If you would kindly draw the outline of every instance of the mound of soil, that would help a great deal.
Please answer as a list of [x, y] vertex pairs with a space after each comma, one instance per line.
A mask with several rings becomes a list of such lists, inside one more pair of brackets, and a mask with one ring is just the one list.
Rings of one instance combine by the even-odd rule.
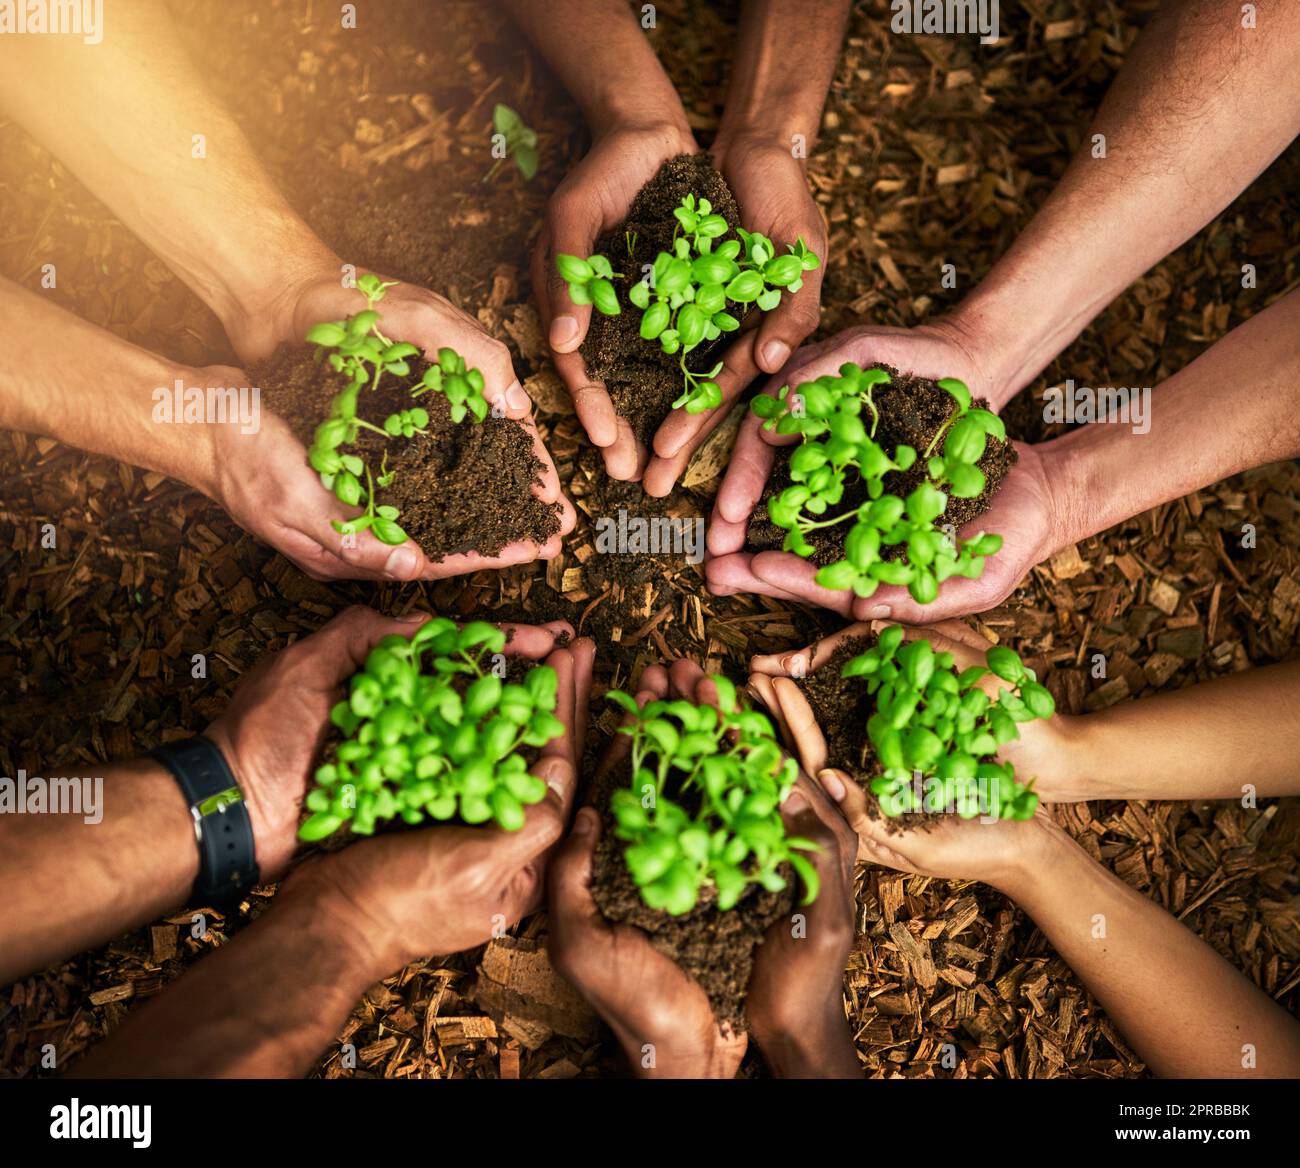
[[[665, 162], [655, 176], [638, 191], [626, 219], [597, 241], [595, 252], [608, 258], [618, 276], [612, 281], [624, 311], [611, 318], [593, 310], [589, 330], [580, 350], [590, 376], [605, 383], [617, 412], [628, 421], [639, 439], [648, 446], [684, 388], [679, 354], [665, 354], [657, 341], [647, 341], [639, 335], [641, 312], [629, 303], [627, 293], [662, 250], [671, 252], [678, 224], [672, 213], [689, 193], [709, 200], [714, 213], [724, 216], [733, 232], [740, 224], [737, 204], [721, 174], [713, 167], [707, 154], [678, 156]], [[686, 363], [693, 373], [709, 369], [735, 336], [724, 334], [711, 343], [702, 344], [690, 354]], [[745, 306], [728, 304], [728, 311], [743, 320]]]
[[797, 880], [792, 871], [786, 871], [787, 888], [776, 894], [752, 883], [732, 910], [719, 910], [713, 888], [702, 888], [700, 900], [690, 912], [676, 916], [646, 906], [623, 860], [624, 843], [614, 835], [614, 820], [607, 807], [613, 791], [631, 782], [630, 761], [595, 782], [591, 800], [602, 816], [602, 831], [594, 858], [591, 888], [596, 907], [609, 922], [630, 924], [645, 931], [654, 947], [677, 963], [697, 981], [704, 990], [720, 1025], [728, 1023], [738, 1033], [748, 1029], [743, 1010], [757, 946], [774, 922], [793, 913]]
[[[921, 456], [956, 406], [951, 396], [931, 380], [903, 373], [887, 365], [878, 365], [891, 375], [891, 382], [876, 387], [873, 398], [881, 419], [874, 438], [890, 456], [898, 445], [908, 444]], [[1004, 478], [1018, 457], [1010, 442], [990, 438], [978, 465], [986, 477], [986, 487], [979, 497], [968, 499], [951, 498], [937, 525], [954, 524], [958, 529], [987, 511]], [[780, 448], [768, 484], [749, 524], [747, 539], [752, 551], [781, 550], [787, 532], [768, 519], [767, 500], [791, 484], [787, 460], [798, 444]], [[844, 559], [844, 542], [853, 522], [848, 520], [838, 525], [812, 532], [807, 539], [816, 549], [808, 561], [820, 567]], [[907, 472], [895, 472], [885, 477], [886, 491], [905, 498], [926, 478], [925, 457], [920, 457]], [[868, 498], [862, 480], [855, 479], [847, 484], [841, 505], [825, 513], [824, 520], [854, 511]], [[904, 544], [882, 547], [885, 559], [895, 559], [903, 554]], [[972, 405], [988, 409], [987, 399], [977, 398]]]
[[[361, 391], [359, 415], [377, 426], [391, 413], [418, 405], [430, 413], [429, 434], [387, 441], [368, 431], [360, 431], [355, 447], [376, 470], [386, 449], [396, 475], [390, 487], [377, 489], [377, 502], [398, 507], [400, 525], [434, 563], [454, 554], [474, 552], [486, 557], [497, 556], [505, 546], [525, 539], [541, 546], [560, 530], [559, 505], [540, 502], [532, 493], [543, 468], [534, 451], [531, 434], [515, 420], [489, 417], [482, 422], [452, 422], [445, 396], [428, 392], [413, 400], [409, 395], [429, 364], [421, 357], [406, 378], [386, 374], [376, 391]], [[306, 347], [281, 346], [270, 360], [250, 371], [269, 408], [284, 419], [306, 447], [344, 381]], [[341, 503], [336, 516], [345, 514]]]
[[871, 632], [842, 642], [824, 665], [797, 681], [826, 740], [828, 765], [847, 774], [866, 792], [868, 813], [874, 818], [883, 819], [891, 832], [933, 825], [934, 816], [913, 812], [891, 817], [882, 815], [876, 796], [869, 789], [870, 781], [881, 771], [866, 729], [867, 720], [875, 713], [875, 705], [863, 678], [845, 678], [840, 674], [846, 663], [874, 646], [878, 637]]

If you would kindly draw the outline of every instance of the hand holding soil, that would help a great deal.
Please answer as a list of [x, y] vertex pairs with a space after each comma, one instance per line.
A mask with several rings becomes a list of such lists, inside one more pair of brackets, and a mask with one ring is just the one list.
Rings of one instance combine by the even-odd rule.
[[542, 747], [529, 773], [547, 784], [546, 798], [528, 807], [522, 827], [510, 832], [494, 825], [470, 826], [459, 824], [384, 833], [308, 863], [293, 880], [323, 886], [338, 914], [352, 921], [359, 943], [373, 951], [372, 970], [379, 977], [424, 954], [457, 952], [485, 942], [500, 928], [510, 927], [540, 906], [549, 853], [569, 822], [577, 781], [578, 758], [585, 733], [594, 650], [591, 640], [578, 640], [568, 648], [554, 649], [557, 634], [570, 632], [566, 627], [511, 626], [510, 652], [554, 668], [559, 683], [556, 716], [567, 730]]
[[[992, 607], [1012, 592], [1028, 569], [1056, 549], [1056, 509], [1045, 464], [1035, 448], [1012, 442], [1015, 455], [1009, 467], [993, 468], [995, 476], [974, 509], [961, 500], [949, 500], [944, 516], [973, 514], [968, 522], [957, 521], [956, 537], [963, 542], [982, 532], [1002, 539], [999, 551], [986, 557], [981, 574], [972, 578], [956, 575], [943, 582], [934, 601], [920, 605], [905, 587], [883, 584], [868, 598], [824, 587], [815, 581], [819, 566], [836, 558], [828, 553], [805, 559], [779, 549], [781, 533], [769, 523], [765, 496], [787, 481], [782, 463], [798, 436], [778, 434], [751, 411], [741, 424], [736, 446], [709, 525], [707, 575], [714, 595], [750, 591], [824, 607], [858, 619], [888, 617], [921, 624]], [[911, 330], [875, 328], [856, 329], [800, 351], [788, 367], [770, 381], [764, 392], [769, 395], [835, 374], [846, 362], [863, 366], [888, 365], [916, 375], [895, 377], [902, 384], [955, 376], [970, 386], [973, 396], [989, 383], [952, 333], [938, 326]], [[762, 533], [762, 543], [755, 547], [755, 533]], [[777, 550], [760, 550], [774, 542]]]
[[570, 392], [577, 414], [593, 444], [601, 448], [608, 474], [615, 478], [628, 481], [640, 479], [648, 457], [644, 443], [638, 439], [628, 421], [617, 413], [603, 382], [588, 375], [586, 358], [578, 351], [588, 336], [592, 306], [574, 303], [555, 267], [557, 254], [589, 255], [596, 251], [597, 240], [625, 218], [635, 196], [669, 158], [698, 150], [688, 128], [673, 122], [657, 126], [615, 125], [596, 137], [588, 154], [563, 180], [549, 202], [542, 232], [533, 254], [532, 274], [542, 327], [548, 336], [555, 367]]
[[[717, 379], [722, 395], [722, 405], [695, 415], [679, 408], [668, 415], [653, 438], [653, 457], [644, 473], [645, 492], [655, 497], [666, 495], [684, 472], [692, 456], [736, 404], [740, 396], [759, 373], [780, 374], [795, 349], [816, 329], [820, 314], [820, 294], [826, 263], [803, 274], [803, 286], [796, 295], [784, 297], [771, 312], [751, 313], [744, 322], [744, 330], [719, 356], [725, 367]], [[810, 194], [804, 167], [788, 148], [765, 141], [737, 138], [717, 143], [712, 155], [738, 206], [740, 222], [747, 230], [761, 232], [780, 246], [802, 239], [816, 256], [827, 257], [826, 229], [822, 214]]]

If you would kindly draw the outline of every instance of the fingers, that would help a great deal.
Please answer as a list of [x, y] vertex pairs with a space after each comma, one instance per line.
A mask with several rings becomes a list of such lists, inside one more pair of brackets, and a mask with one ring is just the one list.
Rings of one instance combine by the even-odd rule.
[[392, 634], [410, 637], [418, 626], [429, 619], [428, 613], [414, 613], [404, 619], [388, 617], [371, 608], [357, 605], [347, 608], [328, 622], [317, 632], [284, 651], [286, 660], [293, 656], [312, 656], [319, 670], [323, 688], [333, 688], [361, 668], [370, 652], [384, 636]]
[[569, 296], [567, 284], [560, 275], [555, 263], [557, 255], [568, 254], [585, 260], [592, 253], [599, 224], [598, 218], [593, 220], [586, 207], [558, 194], [552, 198], [547, 215], [547, 229], [542, 235], [547, 245], [543, 253], [544, 283], [550, 313], [548, 337], [551, 348], [558, 353], [574, 353], [586, 337], [592, 311], [592, 306], [575, 304]]
[[675, 661], [670, 665], [668, 673], [670, 693], [673, 697], [693, 701], [697, 700], [697, 687], [705, 678], [705, 673], [699, 664], [692, 660], [683, 658]]
[[852, 615], [854, 597], [851, 592], [830, 590], [814, 582], [818, 569], [815, 565], [790, 553], [773, 551], [768, 551], [755, 554], [751, 564], [752, 573], [770, 586], [792, 595], [802, 602], [829, 609], [847, 617]]
[[824, 735], [801, 688], [790, 678], [778, 677], [773, 679], [772, 684], [791, 738], [794, 743], [803, 769], [810, 774], [815, 774], [826, 766], [827, 748]]
[[498, 625], [508, 634], [504, 651], [507, 656], [519, 656], [538, 662], [554, 650], [557, 637], [573, 635], [572, 626], [564, 621], [555, 621], [540, 625], [502, 623]]
[[776, 588], [754, 575], [752, 568], [753, 554], [739, 552], [714, 558], [706, 559], [705, 570], [708, 587], [711, 595], [722, 596], [738, 593], [751, 593], [771, 596], [782, 601], [801, 603], [801, 598], [793, 593]]
[[[508, 417], [521, 418], [529, 414], [531, 403], [515, 372], [509, 350], [504, 344], [486, 333], [475, 323], [473, 327], [466, 328], [455, 339], [456, 347], [469, 368], [479, 368], [484, 378], [484, 396], [489, 404]], [[436, 346], [428, 345], [425, 353], [432, 361], [437, 355]]]
[[776, 724], [778, 732], [784, 744], [791, 749], [796, 748], [784, 720], [784, 715], [779, 698], [772, 683], [773, 679], [767, 675], [755, 673], [751, 675], [747, 687], [748, 692], [765, 708], [771, 718]]
[[644, 444], [637, 438], [629, 420], [619, 415], [615, 415], [615, 441], [601, 451], [609, 477], [624, 481], [637, 481], [642, 478], [650, 460]]
[[600, 818], [593, 808], [583, 807], [577, 812], [570, 835], [551, 860], [549, 872], [549, 947], [553, 960], [563, 970], [566, 966], [566, 952], [578, 952], [587, 947], [592, 934], [610, 932], [610, 927], [601, 916], [592, 899], [590, 888], [594, 852], [600, 833]]
[[[778, 374], [789, 360], [792, 354], [817, 327], [820, 319], [820, 294], [825, 268], [824, 264], [804, 274], [802, 288], [794, 295], [783, 295], [781, 302], [773, 311], [763, 314], [754, 342], [754, 350], [758, 367], [766, 373]], [[824, 244], [819, 254], [825, 255]]]
[[603, 448], [613, 446], [620, 437], [618, 426], [619, 419], [604, 383], [589, 377], [583, 357], [575, 353], [553, 353], [553, 365], [569, 391], [578, 417], [592, 443]]
[[730, 346], [724, 357], [724, 368], [716, 380], [723, 399], [718, 407], [692, 415], [683, 407], [673, 410], [660, 426], [654, 438], [654, 457], [647, 468], [644, 485], [648, 494], [658, 497], [668, 494], [676, 480], [685, 469], [695, 451], [725, 418], [747, 386], [752, 382], [758, 371], [753, 359], [754, 333], [743, 335]]
[[[876, 829], [867, 812], [867, 794], [846, 772], [832, 768], [827, 768], [815, 773], [820, 787], [838, 807], [850, 828], [859, 839], [858, 859], [868, 860], [872, 858], [872, 850], [877, 846]], [[883, 835], [883, 826], [879, 830]]]
[[574, 683], [576, 718], [573, 734], [575, 745], [575, 763], [580, 762], [586, 739], [595, 654], [595, 641], [589, 638], [580, 638], [571, 645], [574, 661]]
[[[643, 707], [650, 702], [667, 698], [669, 690], [668, 672], [660, 665], [653, 665], [644, 669], [638, 690], [634, 696], [637, 707]], [[631, 740], [627, 734], [616, 733], [610, 739], [597, 765], [595, 778], [601, 778], [617, 767], [630, 754]], [[622, 727], [632, 723], [632, 716], [628, 713], [621, 721]]]
[[816, 642], [812, 647], [774, 654], [756, 655], [751, 658], [750, 667], [751, 671], [772, 676], [801, 676], [820, 668], [829, 660], [844, 641], [866, 636], [879, 630], [871, 623], [856, 623]]
[[[763, 421], [746, 407], [746, 416], [741, 422], [731, 460], [716, 500], [713, 523], [709, 535], [709, 549], [717, 554], [740, 550], [744, 543], [745, 529], [768, 481], [776, 454], [775, 450], [759, 436]], [[731, 526], [715, 536], [714, 529], [721, 522]], [[738, 536], [729, 528], [739, 528]]]

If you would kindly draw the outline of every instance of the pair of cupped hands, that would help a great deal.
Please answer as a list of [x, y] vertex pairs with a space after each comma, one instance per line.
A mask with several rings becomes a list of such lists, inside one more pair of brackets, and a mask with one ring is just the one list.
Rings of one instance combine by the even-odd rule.
[[[806, 275], [805, 286], [770, 313], [752, 314], [724, 356], [721, 406], [697, 415], [673, 410], [646, 451], [614, 409], [605, 387], [589, 378], [580, 350], [591, 320], [591, 306], [573, 304], [553, 262], [559, 253], [590, 255], [600, 235], [624, 219], [636, 193], [669, 157], [699, 151], [690, 130], [676, 125], [616, 125], [601, 134], [551, 198], [533, 257], [533, 281], [543, 330], [587, 436], [600, 449], [611, 477], [639, 481], [650, 496], [667, 495], [694, 453], [759, 375], [769, 374], [766, 393], [836, 372], [847, 361], [867, 367], [880, 361], [925, 377], [961, 377], [978, 397], [994, 389], [973, 344], [943, 321], [909, 330], [869, 326], [853, 327], [818, 345], [798, 348], [817, 325], [825, 264]], [[305, 452], [282, 418], [267, 415], [255, 436], [222, 427], [210, 480], [198, 484], [244, 526], [317, 579], [434, 579], [554, 557], [576, 521], [505, 345], [486, 333], [477, 320], [432, 291], [401, 282], [389, 289], [381, 309], [386, 334], [419, 345], [427, 355], [447, 345], [484, 373], [489, 400], [531, 431], [542, 471], [533, 493], [559, 507], [560, 529], [542, 548], [528, 541], [509, 545], [495, 558], [458, 553], [433, 563], [412, 540], [394, 549], [365, 532], [346, 545], [330, 525], [341, 507], [306, 465]], [[1053, 505], [1041, 461], [1032, 447], [1018, 445], [1020, 458], [977, 527], [1003, 535], [1005, 545], [978, 580], [951, 579], [938, 602], [922, 611], [901, 588], [884, 588], [867, 601], [816, 586], [813, 566], [787, 552], [745, 552], [745, 527], [759, 502], [780, 443], [794, 439], [768, 433], [748, 410], [709, 527], [707, 576], [713, 593], [753, 592], [816, 604], [859, 619], [890, 615], [903, 621], [928, 621], [988, 608], [1005, 599], [1030, 566], [1052, 550]], [[802, 161], [770, 141], [739, 139], [715, 142], [712, 155], [736, 196], [744, 223], [781, 243], [801, 238], [825, 259], [827, 229], [810, 194]], [[357, 291], [341, 285], [340, 267], [325, 261], [290, 279], [270, 310], [231, 328], [231, 342], [246, 363], [264, 359], [282, 342], [300, 342], [314, 323], [349, 316], [361, 307]], [[245, 384], [246, 373], [220, 365], [191, 372], [202, 384]]]
[[[559, 680], [557, 715], [567, 731], [542, 748], [531, 772], [549, 786], [546, 799], [530, 808], [521, 831], [445, 825], [370, 838], [296, 866], [280, 896], [311, 898], [375, 980], [422, 956], [457, 952], [483, 943], [543, 905], [548, 887], [551, 958], [613, 1029], [635, 1070], [662, 1075], [728, 1075], [736, 1072], [749, 1037], [718, 1026], [702, 988], [633, 926], [608, 924], [595, 907], [589, 886], [601, 819], [591, 806], [574, 812], [586, 735], [595, 646], [562, 621], [539, 625], [507, 625], [507, 653], [552, 666]], [[751, 1033], [761, 1050], [797, 1049], [800, 1037], [842, 1030], [841, 979], [855, 930], [854, 865], [858, 858], [909, 871], [992, 882], [1019, 857], [1026, 824], [945, 823], [931, 831], [893, 835], [867, 813], [865, 794], [828, 763], [824, 738], [794, 680], [828, 660], [841, 640], [872, 628], [858, 624], [797, 653], [755, 658], [748, 690], [767, 708], [801, 763], [802, 774], [782, 809], [790, 832], [814, 840], [821, 892], [798, 931], [778, 920], [759, 949], [746, 1003]], [[413, 634], [426, 615], [391, 618], [363, 606], [346, 610], [315, 634], [262, 661], [242, 682], [225, 714], [208, 728], [246, 794], [262, 876], [277, 881], [288, 871], [297, 846], [296, 832], [308, 781], [329, 729], [329, 714], [344, 684], [384, 636]], [[638, 685], [638, 703], [669, 696], [716, 703], [716, 689], [695, 662], [647, 667]], [[1004, 755], [1035, 774], [1048, 765], [1054, 745], [1051, 726], [1029, 724]], [[908, 630], [955, 654], [960, 666], [982, 662], [984, 643], [955, 622], [935, 629]], [[617, 765], [630, 740], [616, 734], [602, 761], [600, 771]]]

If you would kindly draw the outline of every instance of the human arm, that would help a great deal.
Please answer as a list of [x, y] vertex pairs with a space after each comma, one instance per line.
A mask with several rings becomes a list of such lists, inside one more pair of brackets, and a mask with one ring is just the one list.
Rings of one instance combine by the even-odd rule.
[[557, 715], [567, 732], [544, 746], [531, 772], [549, 785], [545, 800], [530, 807], [521, 830], [509, 833], [497, 827], [446, 826], [381, 835], [308, 862], [289, 879], [273, 906], [243, 933], [203, 961], [136, 1014], [74, 1070], [84, 1076], [290, 1077], [303, 1075], [334, 1036], [365, 988], [421, 956], [461, 951], [488, 940], [502, 920], [513, 925], [539, 905], [548, 853], [563, 831], [575, 790], [577, 753], [582, 738], [594, 645], [580, 640], [545, 657], [559, 677]]

